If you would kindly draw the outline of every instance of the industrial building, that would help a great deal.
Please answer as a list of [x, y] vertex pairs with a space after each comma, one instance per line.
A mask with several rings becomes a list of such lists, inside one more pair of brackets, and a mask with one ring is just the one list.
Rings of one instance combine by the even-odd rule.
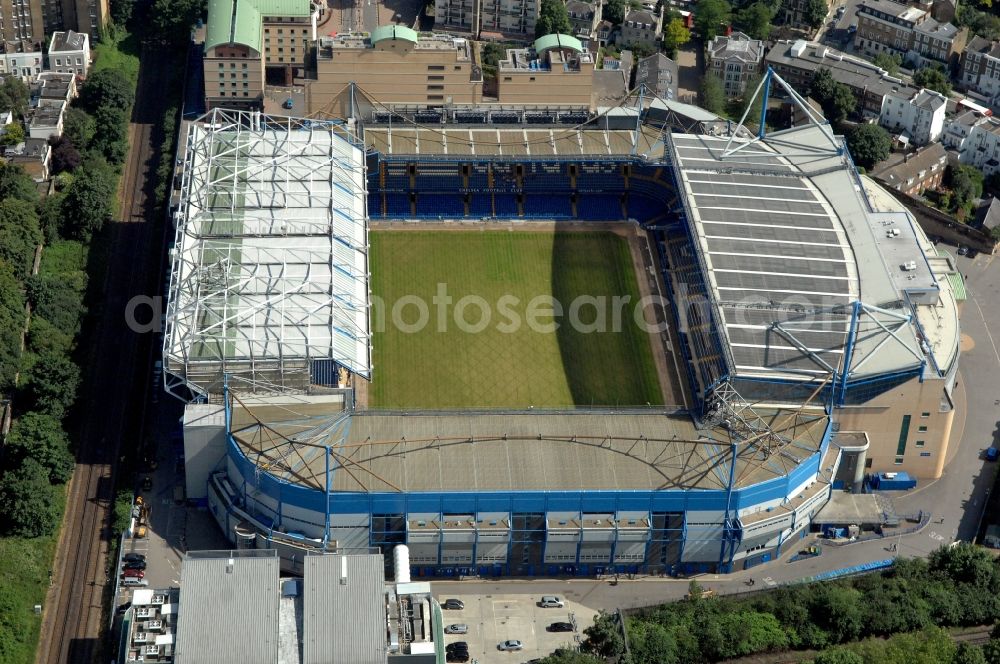
[[[840, 137], [789, 87], [812, 122], [760, 136], [668, 101], [617, 109], [584, 126], [567, 126], [562, 114], [512, 113], [471, 118], [440, 114], [433, 130], [398, 115], [383, 125], [377, 107], [352, 106], [345, 125], [216, 112], [194, 124], [187, 143], [163, 365], [176, 394], [198, 398], [184, 413], [188, 495], [205, 501], [228, 538], [250, 548], [277, 548], [286, 567], [310, 551], [348, 551], [409, 545], [414, 575], [588, 575], [612, 572], [666, 573], [726, 572], [770, 561], [802, 536], [835, 487], [858, 488], [868, 473], [904, 470], [919, 478], [940, 477], [949, 445], [959, 336], [953, 265], [938, 255], [910, 215], [871, 180], [859, 177]], [[391, 413], [355, 408], [352, 386], [369, 377], [365, 336], [351, 331], [349, 351], [328, 342], [346, 328], [312, 322], [352, 314], [356, 329], [363, 328], [366, 268], [336, 270], [335, 284], [355, 282], [354, 298], [317, 301], [318, 317], [287, 317], [279, 327], [270, 318], [315, 286], [329, 293], [327, 258], [280, 250], [302, 209], [284, 202], [321, 182], [315, 212], [337, 221], [341, 202], [348, 203], [343, 227], [325, 225], [320, 249], [362, 248], [365, 220], [582, 220], [639, 225], [656, 254], [654, 270], [670, 300], [680, 359], [677, 367], [691, 400], [681, 409]], [[308, 161], [301, 171], [293, 155], [315, 152], [352, 157]], [[234, 172], [281, 174], [269, 179], [204, 176]], [[296, 263], [301, 276], [297, 289], [279, 285]], [[250, 331], [260, 336], [263, 352], [249, 352]], [[241, 243], [273, 252], [234, 250]], [[252, 308], [257, 295], [270, 306]]]

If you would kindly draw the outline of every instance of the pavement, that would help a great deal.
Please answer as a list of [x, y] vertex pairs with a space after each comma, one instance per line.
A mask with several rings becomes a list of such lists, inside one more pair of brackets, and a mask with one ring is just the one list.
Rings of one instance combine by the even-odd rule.
[[[838, 2], [832, 6], [826, 20], [815, 36], [814, 41], [825, 43], [844, 52], [853, 53], [853, 35], [848, 32], [851, 25], [856, 25], [858, 20], [855, 13], [862, 0], [847, 0], [843, 2]], [[845, 11], [839, 19], [835, 18], [837, 9], [841, 6], [845, 7]]]
[[678, 50], [676, 60], [678, 67], [678, 102], [696, 104], [702, 79], [704, 75], [704, 51], [702, 39], [693, 36], [690, 41]]

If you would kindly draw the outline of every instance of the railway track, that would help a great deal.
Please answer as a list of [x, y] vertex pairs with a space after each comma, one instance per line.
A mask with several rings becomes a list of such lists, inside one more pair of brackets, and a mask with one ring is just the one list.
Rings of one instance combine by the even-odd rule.
[[117, 462], [128, 445], [138, 442], [145, 413], [148, 366], [136, 361], [145, 342], [126, 325], [125, 307], [132, 296], [149, 293], [152, 274], [148, 260], [153, 228], [155, 173], [161, 136], [158, 127], [168, 102], [163, 93], [169, 80], [170, 70], [144, 47], [129, 134], [130, 147], [119, 187], [119, 212], [108, 233], [109, 250], [104, 282], [92, 306], [100, 310], [88, 335], [90, 348], [84, 362], [84, 383], [78, 404], [81, 423], [78, 432], [77, 463], [66, 508], [66, 515], [53, 569], [54, 582], [49, 592], [36, 660], [37, 664], [90, 663], [101, 653], [105, 632], [104, 599], [109, 581], [105, 572], [112, 534], [111, 530]]

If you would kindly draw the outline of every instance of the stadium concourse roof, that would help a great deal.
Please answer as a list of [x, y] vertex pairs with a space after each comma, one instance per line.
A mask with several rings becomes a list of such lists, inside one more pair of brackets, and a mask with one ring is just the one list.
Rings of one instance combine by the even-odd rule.
[[[697, 429], [689, 416], [650, 411], [592, 412], [491, 412], [391, 414], [376, 411], [344, 412], [336, 402], [324, 403], [320, 397], [236, 399], [231, 404], [231, 433], [245, 456], [263, 470], [283, 480], [324, 490], [325, 448], [331, 448], [332, 492], [498, 491], [724, 489], [729, 483], [734, 431], [723, 427]], [[735, 487], [743, 487], [785, 475], [820, 448], [828, 419], [820, 408], [755, 409], [755, 414], [773, 430], [779, 441], [768, 455], [756, 444], [740, 444], [736, 460]]]
[[914, 370], [924, 363], [910, 304], [935, 296], [939, 288], [920, 246], [914, 220], [905, 212], [876, 212], [869, 203], [839, 137], [834, 137], [828, 126], [811, 124], [758, 138], [737, 134], [735, 138], [673, 133], [669, 142], [692, 230], [711, 289], [713, 311], [722, 329], [731, 367], [738, 375], [800, 381], [817, 379], [846, 370], [850, 378]]
[[367, 229], [363, 152], [342, 124], [270, 117], [256, 113], [216, 109], [190, 126], [184, 156], [181, 201], [175, 216], [175, 231], [163, 356], [169, 389], [182, 386], [201, 395], [220, 390], [223, 375], [253, 384], [255, 389], [301, 389], [309, 384], [311, 363], [330, 359], [361, 375], [370, 375], [370, 339], [368, 304]]
[[526, 128], [519, 127], [483, 128], [458, 127], [440, 128], [420, 128], [405, 125], [401, 127], [370, 126], [365, 129], [364, 137], [370, 147], [384, 154], [451, 156], [533, 157], [612, 156], [636, 154], [653, 154], [658, 147], [662, 155], [663, 146], [660, 129], [643, 125], [638, 133], [633, 130], [611, 130], [597, 129], [590, 126], [578, 128], [566, 127]]

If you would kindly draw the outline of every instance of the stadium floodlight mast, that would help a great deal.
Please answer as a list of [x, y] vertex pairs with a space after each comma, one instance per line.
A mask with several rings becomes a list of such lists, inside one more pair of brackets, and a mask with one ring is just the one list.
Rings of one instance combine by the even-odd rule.
[[[766, 131], [766, 113], [772, 80], [780, 85], [793, 101], [794, 105], [800, 109], [809, 120], [808, 125], [818, 127], [829, 144], [829, 148], [824, 147], [799, 154], [785, 154], [786, 157], [805, 156], [814, 156], [828, 151], [831, 156], [844, 154], [843, 144], [836, 137], [828, 120], [816, 112], [804, 98], [800, 95], [770, 67], [757, 87], [737, 125], [732, 131], [720, 158], [724, 159], [732, 157], [741, 151], [767, 138], [772, 141], [780, 138], [785, 132], [801, 130], [801, 126], [770, 133]], [[746, 127], [745, 123], [755, 101], [762, 95], [758, 132], [751, 140], [733, 146], [734, 140], [741, 134], [740, 129], [752, 134]]]

